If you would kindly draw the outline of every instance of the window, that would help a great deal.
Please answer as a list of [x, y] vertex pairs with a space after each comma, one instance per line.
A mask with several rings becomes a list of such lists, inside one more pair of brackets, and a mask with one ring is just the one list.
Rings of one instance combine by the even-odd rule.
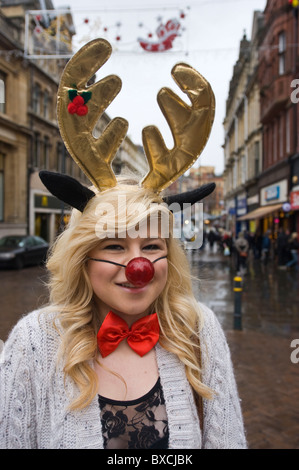
[[277, 161], [277, 120], [275, 120], [273, 124], [273, 158], [274, 162]]
[[289, 110], [286, 115], [286, 152], [288, 155], [291, 151], [291, 143], [290, 126], [290, 110]]
[[237, 186], [237, 162], [235, 159], [233, 166], [233, 182], [232, 180], [233, 185], [233, 189], [235, 189]]
[[259, 174], [259, 170], [260, 152], [260, 144], [257, 140], [254, 145], [254, 171], [255, 176], [258, 176]]
[[40, 163], [41, 168], [43, 168], [47, 169], [49, 166], [49, 157], [50, 145], [50, 141], [49, 137], [45, 136], [44, 139], [43, 143], [42, 160]]
[[44, 118], [48, 119], [50, 116], [50, 96], [48, 91], [46, 91], [44, 92], [43, 107], [43, 114]]
[[60, 142], [58, 142], [56, 148], [57, 161], [56, 168], [58, 172], [63, 173], [64, 173], [63, 166], [63, 157], [64, 159], [63, 150], [63, 144]]
[[4, 154], [0, 153], [0, 221], [3, 221], [4, 219]]
[[34, 85], [33, 94], [33, 110], [36, 114], [40, 114], [41, 100], [41, 89], [39, 85], [37, 84]]
[[278, 44], [279, 64], [279, 75], [283, 75], [285, 72], [285, 63], [286, 43], [286, 37], [285, 32], [281, 32], [278, 37]]
[[33, 148], [33, 165], [35, 168], [39, 168], [40, 162], [40, 135], [39, 133], [35, 133], [34, 137]]
[[6, 108], [5, 104], [6, 100], [6, 76], [1, 70], [0, 72], [0, 111], [1, 113], [5, 113], [6, 112]]

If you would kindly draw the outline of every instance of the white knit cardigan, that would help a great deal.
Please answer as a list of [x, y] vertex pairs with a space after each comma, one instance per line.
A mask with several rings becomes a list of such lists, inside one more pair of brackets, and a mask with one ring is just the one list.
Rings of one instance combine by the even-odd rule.
[[[69, 411], [68, 407], [78, 389], [71, 379], [64, 380], [63, 365], [57, 366], [56, 358], [60, 337], [52, 324], [52, 318], [38, 311], [34, 311], [21, 319], [12, 331], [5, 345], [0, 366], [0, 448], [30, 448], [53, 449], [103, 448], [100, 413], [97, 396], [85, 410]], [[184, 366], [176, 356], [166, 351], [158, 344], [156, 348], [156, 355], [166, 406], [169, 428], [169, 449], [224, 448], [247, 448], [240, 404], [228, 346], [223, 332], [213, 312], [201, 304], [205, 324], [200, 336], [202, 348], [203, 372], [203, 381], [217, 393], [213, 400], [204, 400], [204, 429], [202, 434], [191, 388], [186, 378]]]

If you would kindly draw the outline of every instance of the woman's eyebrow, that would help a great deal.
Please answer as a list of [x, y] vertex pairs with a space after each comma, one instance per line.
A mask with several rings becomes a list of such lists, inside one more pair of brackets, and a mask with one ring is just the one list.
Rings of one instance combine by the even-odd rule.
[[160, 237], [157, 237], [153, 238], [147, 238], [143, 239], [146, 241], [144, 242], [150, 242], [152, 243], [157, 242], [161, 242], [166, 243], [164, 238]]

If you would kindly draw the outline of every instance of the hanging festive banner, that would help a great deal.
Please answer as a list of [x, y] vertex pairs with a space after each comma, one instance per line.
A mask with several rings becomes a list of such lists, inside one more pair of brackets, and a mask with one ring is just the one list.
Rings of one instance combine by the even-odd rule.
[[179, 8], [140, 8], [133, 9], [107, 10], [101, 10], [85, 12], [74, 11], [70, 9], [44, 10], [30, 10], [26, 12], [26, 23], [25, 56], [33, 58], [41, 57], [56, 58], [68, 58], [85, 43], [95, 38], [102, 37], [108, 40], [112, 45], [114, 52], [143, 53], [148, 52], [187, 52], [187, 29], [186, 22], [189, 16]]

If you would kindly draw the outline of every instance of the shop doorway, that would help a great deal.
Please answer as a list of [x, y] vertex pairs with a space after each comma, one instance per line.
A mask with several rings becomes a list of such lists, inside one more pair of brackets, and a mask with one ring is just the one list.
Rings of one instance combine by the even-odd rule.
[[35, 235], [40, 237], [42, 238], [48, 242], [50, 242], [50, 214], [40, 213], [36, 213], [35, 216]]

